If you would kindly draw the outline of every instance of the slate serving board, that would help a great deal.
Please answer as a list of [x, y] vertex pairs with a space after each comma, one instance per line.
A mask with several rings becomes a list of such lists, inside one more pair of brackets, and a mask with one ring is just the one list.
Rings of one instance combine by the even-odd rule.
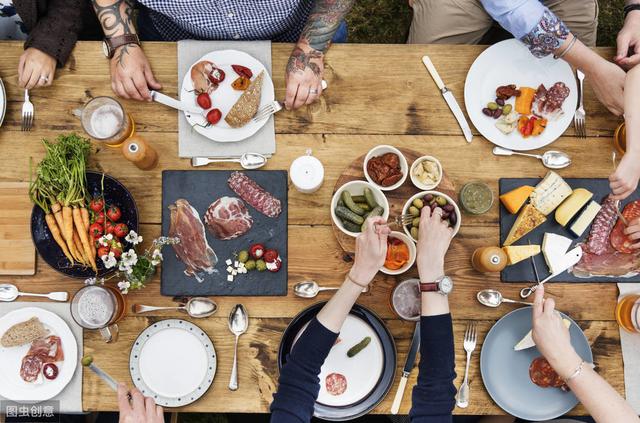
[[[547, 216], [547, 221], [526, 236], [517, 241], [514, 245], [527, 245], [529, 241], [533, 244], [542, 245], [543, 237], [546, 232], [552, 232], [573, 239], [572, 249], [579, 242], [585, 241], [590, 231], [590, 226], [585, 232], [581, 238], [576, 238], [567, 230], [555, 221], [555, 212]], [[592, 200], [601, 203], [610, 192], [608, 179], [578, 178], [565, 178], [565, 180], [573, 189], [581, 187], [594, 193]], [[530, 258], [514, 265], [506, 267], [501, 273], [501, 282], [536, 282]], [[640, 275], [628, 278], [614, 277], [603, 277], [579, 278], [568, 272], [564, 272], [551, 280], [551, 282], [579, 282], [583, 283], [590, 282], [640, 282]], [[538, 178], [502, 178], [499, 182], [499, 190], [501, 195], [523, 185], [535, 186], [542, 180]], [[502, 246], [517, 216], [510, 214], [501, 203], [500, 206], [500, 241]], [[534, 257], [541, 281], [550, 275], [550, 274], [542, 253]], [[640, 194], [637, 190], [628, 198], [621, 202], [621, 209], [629, 202], [640, 199]]]
[[[204, 281], [200, 283], [194, 278], [184, 274], [185, 265], [178, 259], [171, 246], [165, 247], [161, 275], [161, 294], [168, 296], [283, 296], [287, 294], [288, 278], [287, 266], [288, 262], [288, 215], [287, 211], [288, 199], [288, 177], [286, 171], [242, 171], [282, 202], [282, 213], [276, 218], [267, 217], [246, 203], [254, 222], [249, 232], [235, 239], [223, 241], [216, 238], [206, 229], [206, 238], [219, 259], [213, 274], [204, 274]], [[170, 213], [168, 206], [180, 198], [186, 199], [198, 212], [204, 224], [204, 214], [211, 203], [222, 196], [239, 197], [228, 186], [227, 181], [232, 171], [162, 171], [162, 234], [169, 235]], [[283, 262], [280, 272], [273, 273], [268, 271], [260, 272], [256, 270], [236, 276], [233, 282], [227, 282], [226, 260], [233, 257], [233, 253], [248, 249], [253, 243], [264, 243], [266, 248], [275, 248], [279, 253]]]

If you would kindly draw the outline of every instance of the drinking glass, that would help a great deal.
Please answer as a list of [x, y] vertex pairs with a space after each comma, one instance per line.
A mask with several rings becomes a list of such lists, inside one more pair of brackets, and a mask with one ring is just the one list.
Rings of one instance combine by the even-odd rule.
[[615, 312], [616, 319], [619, 325], [628, 332], [635, 333], [640, 333], [640, 294], [630, 294], [621, 297], [616, 307]]
[[76, 292], [71, 302], [71, 313], [73, 318], [78, 325], [89, 330], [98, 330], [105, 342], [109, 343], [117, 341], [119, 331], [117, 324], [124, 316], [126, 306], [124, 297], [119, 290], [110, 286], [94, 285], [88, 285]]
[[421, 295], [419, 285], [420, 281], [414, 278], [400, 282], [392, 291], [390, 299], [391, 308], [397, 316], [404, 320], [413, 321], [419, 321], [421, 314]]
[[91, 99], [80, 111], [80, 118], [84, 131], [97, 141], [101, 142], [110, 147], [119, 147], [129, 138], [135, 134], [135, 122], [118, 101], [110, 97], [102, 96]]
[[621, 158], [625, 154], [626, 148], [626, 129], [625, 122], [622, 122], [616, 129], [614, 133], [614, 137], [613, 139], [614, 145]]

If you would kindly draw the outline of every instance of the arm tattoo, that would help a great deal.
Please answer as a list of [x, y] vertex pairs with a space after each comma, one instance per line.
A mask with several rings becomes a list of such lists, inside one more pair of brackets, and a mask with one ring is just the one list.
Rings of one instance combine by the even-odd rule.
[[287, 65], [287, 73], [302, 72], [307, 68], [311, 69], [316, 76], [320, 76], [321, 70], [317, 63], [310, 61], [313, 59], [323, 58], [323, 53], [319, 51], [314, 50], [308, 53], [296, 46], [292, 52]]
[[93, 7], [101, 24], [106, 37], [112, 37], [127, 34], [135, 33], [135, 29], [132, 22], [133, 18], [133, 0], [92, 0]]
[[331, 43], [331, 41], [341, 22], [352, 7], [356, 0], [317, 0], [315, 5], [310, 14], [306, 25], [300, 37], [300, 41], [307, 43], [313, 49], [323, 53], [327, 51]]

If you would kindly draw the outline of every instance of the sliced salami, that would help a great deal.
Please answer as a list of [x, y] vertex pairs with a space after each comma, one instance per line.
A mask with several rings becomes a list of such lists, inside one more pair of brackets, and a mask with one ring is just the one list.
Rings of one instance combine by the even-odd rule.
[[596, 255], [600, 255], [606, 252], [609, 242], [609, 238], [616, 221], [617, 209], [617, 203], [609, 195], [604, 201], [600, 211], [594, 220], [591, 231], [586, 244], [586, 248], [589, 253]]
[[269, 217], [274, 218], [278, 216], [282, 210], [282, 206], [280, 200], [276, 198], [259, 185], [252, 179], [243, 172], [233, 172], [228, 179], [228, 184], [230, 188], [246, 202], [260, 212]]
[[22, 379], [26, 382], [30, 383], [36, 381], [41, 371], [44, 361], [42, 357], [38, 355], [28, 355], [23, 358], [20, 371], [20, 375]]
[[331, 373], [326, 377], [325, 384], [327, 392], [332, 395], [337, 396], [342, 395], [346, 391], [347, 387], [347, 380], [345, 376], [341, 374], [337, 373]]
[[533, 360], [530, 366], [529, 371], [530, 378], [533, 383], [543, 388], [554, 387], [559, 388], [566, 384], [559, 376], [544, 357], [538, 357]]
[[[620, 218], [618, 220], [611, 234], [611, 244], [615, 250], [625, 254], [630, 254], [636, 252], [630, 247], [635, 243], [624, 232], [626, 227]], [[640, 218], [640, 200], [637, 200], [626, 205], [622, 213], [623, 217], [629, 222], [634, 220]]]

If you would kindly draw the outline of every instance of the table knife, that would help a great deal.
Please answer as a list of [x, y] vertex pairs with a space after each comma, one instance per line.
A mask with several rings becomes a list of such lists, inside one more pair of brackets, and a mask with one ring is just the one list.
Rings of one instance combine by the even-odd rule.
[[415, 364], [416, 355], [420, 345], [420, 322], [417, 322], [415, 328], [412, 340], [403, 371], [403, 373], [391, 409], [391, 413], [395, 415], [398, 413], [401, 404], [408, 379], [411, 372]]
[[457, 121], [463, 132], [465, 139], [469, 144], [472, 140], [472, 133], [469, 125], [461, 109], [452, 93], [443, 82], [429, 57], [425, 55], [422, 59], [423, 62], [437, 86], [440, 90], [442, 95]]
[[188, 105], [176, 99], [162, 93], [152, 90], [150, 93], [153, 100], [169, 107], [186, 112], [191, 114], [202, 115], [203, 110], [196, 108], [198, 107]]

